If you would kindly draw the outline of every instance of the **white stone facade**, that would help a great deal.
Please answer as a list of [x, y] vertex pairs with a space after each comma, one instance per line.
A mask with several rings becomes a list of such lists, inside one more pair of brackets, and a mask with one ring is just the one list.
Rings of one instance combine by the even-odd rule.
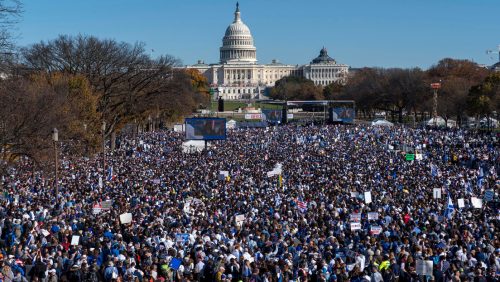
[[223, 43], [220, 49], [220, 63], [207, 65], [202, 61], [198, 61], [198, 64], [187, 66], [184, 68], [195, 68], [207, 78], [211, 88], [215, 90], [214, 100], [220, 97], [228, 100], [251, 99], [266, 99], [265, 95], [265, 88], [274, 86], [275, 82], [284, 77], [292, 75], [297, 76], [304, 76], [312, 80], [318, 85], [326, 85], [337, 81], [341, 83], [346, 83], [349, 66], [338, 64], [326, 54], [326, 48], [322, 49], [319, 57], [313, 60], [310, 64], [301, 66], [282, 64], [274, 60], [269, 64], [257, 64], [256, 48], [249, 28], [242, 21], [239, 9], [239, 5], [237, 4], [233, 23], [229, 25], [223, 38]]

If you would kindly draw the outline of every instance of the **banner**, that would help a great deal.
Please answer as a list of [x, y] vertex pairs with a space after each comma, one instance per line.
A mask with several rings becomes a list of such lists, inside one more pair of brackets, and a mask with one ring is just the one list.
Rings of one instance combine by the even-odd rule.
[[471, 202], [473, 207], [476, 208], [482, 208], [483, 206], [482, 199], [477, 198], [475, 197], [471, 197]]
[[433, 198], [436, 199], [441, 199], [441, 188], [433, 188]]
[[132, 214], [130, 213], [125, 213], [123, 214], [119, 215], [121, 224], [128, 224], [132, 222]]
[[262, 119], [262, 115], [258, 113], [256, 114], [245, 114], [245, 119], [248, 120], [260, 120]]
[[79, 242], [80, 236], [74, 235], [72, 236], [71, 245], [74, 246], [79, 244]]
[[357, 222], [352, 222], [351, 221], [350, 226], [351, 231], [360, 230], [361, 230], [361, 223]]
[[415, 160], [415, 154], [408, 154], [408, 152], [405, 156], [405, 158], [407, 161], [411, 161]]
[[353, 222], [360, 222], [361, 220], [361, 213], [351, 213], [350, 216], [350, 221]]
[[369, 212], [368, 215], [368, 220], [378, 220], [379, 216], [378, 212]]
[[382, 232], [383, 228], [380, 226], [371, 226], [370, 229], [370, 234], [373, 235], [378, 235]]
[[465, 207], [464, 203], [464, 199], [462, 198], [461, 198], [457, 200], [458, 202], [458, 208], [463, 208]]
[[368, 204], [372, 202], [372, 198], [371, 191], [366, 191], [368, 192], [364, 192], [364, 195], [365, 203]]

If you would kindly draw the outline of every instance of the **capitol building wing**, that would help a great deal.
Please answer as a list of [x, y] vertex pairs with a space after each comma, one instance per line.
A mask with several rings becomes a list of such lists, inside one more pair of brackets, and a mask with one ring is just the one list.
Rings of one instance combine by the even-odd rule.
[[200, 59], [197, 64], [184, 67], [196, 69], [206, 77], [211, 87], [215, 92], [214, 98], [221, 97], [228, 100], [249, 99], [266, 99], [265, 89], [273, 86], [277, 80], [287, 76], [303, 76], [314, 81], [318, 85], [325, 86], [333, 82], [346, 83], [349, 66], [342, 64], [337, 64], [335, 60], [329, 57], [325, 48], [320, 51], [320, 55], [309, 64], [305, 65], [293, 65], [283, 64], [275, 60], [268, 64], [257, 64], [257, 52], [251, 32], [247, 25], [242, 21], [239, 6], [237, 2], [233, 21], [227, 28], [220, 49], [220, 60], [218, 64], [206, 64]]

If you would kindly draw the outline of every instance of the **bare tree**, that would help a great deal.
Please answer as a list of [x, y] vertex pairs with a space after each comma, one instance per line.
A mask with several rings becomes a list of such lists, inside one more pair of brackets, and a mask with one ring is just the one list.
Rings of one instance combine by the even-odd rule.
[[[179, 65], [179, 61], [171, 56], [163, 56], [155, 60], [151, 59], [146, 53], [142, 43], [130, 44], [107, 39], [102, 40], [92, 36], [79, 35], [75, 37], [67, 36], [60, 36], [55, 40], [35, 44], [23, 50], [23, 54], [26, 64], [33, 68], [53, 72], [61, 72], [73, 74], [81, 74], [87, 77], [93, 87], [93, 91], [99, 95], [99, 105], [98, 110], [108, 125], [106, 135], [111, 134], [132, 120], [142, 119], [153, 111], [158, 115], [166, 111], [170, 111], [170, 105], [161, 102], [172, 98], [173, 93], [177, 93], [182, 99], [188, 99], [197, 94], [193, 90], [189, 80], [183, 80], [184, 74], [178, 74], [174, 67]], [[191, 104], [187, 103], [183, 105], [179, 105], [179, 109], [192, 111]], [[187, 86], [178, 84], [187, 82]]]

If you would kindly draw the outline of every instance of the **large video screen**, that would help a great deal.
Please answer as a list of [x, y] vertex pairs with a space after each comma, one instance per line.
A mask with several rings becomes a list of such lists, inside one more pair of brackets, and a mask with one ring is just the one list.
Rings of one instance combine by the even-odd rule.
[[226, 139], [226, 118], [185, 118], [185, 132], [187, 140], [219, 140]]
[[282, 111], [280, 110], [262, 110], [262, 120], [265, 121], [277, 123], [277, 122], [281, 122], [282, 118]]
[[355, 117], [355, 112], [354, 108], [348, 107], [336, 107], [330, 109], [331, 120], [335, 122], [351, 123], [354, 121]]

